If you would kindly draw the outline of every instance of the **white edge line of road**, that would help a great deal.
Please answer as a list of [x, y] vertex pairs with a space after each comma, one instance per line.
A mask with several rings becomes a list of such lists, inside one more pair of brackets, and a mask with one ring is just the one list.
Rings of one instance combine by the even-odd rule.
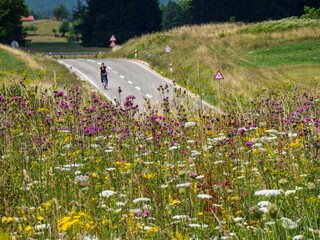
[[103, 95], [113, 103], [114, 102], [110, 100], [109, 96], [107, 96], [107, 94], [101, 91], [100, 90], [98, 86], [86, 75], [76, 68], [75, 68], [71, 65], [59, 60], [58, 61], [59, 63], [66, 66], [71, 72], [74, 71], [76, 75], [77, 75], [82, 79], [87, 81], [91, 83], [90, 84], [97, 88], [99, 91], [103, 93]]

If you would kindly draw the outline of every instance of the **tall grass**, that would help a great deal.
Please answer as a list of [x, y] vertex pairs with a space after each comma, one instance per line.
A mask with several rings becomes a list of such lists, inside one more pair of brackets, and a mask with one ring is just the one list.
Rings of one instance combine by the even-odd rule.
[[18, 49], [14, 49], [4, 45], [0, 45], [0, 64], [1, 62], [0, 72], [1, 76], [0, 83], [17, 82], [22, 82], [26, 84], [48, 86], [56, 84], [60, 86], [85, 85], [84, 83], [79, 82], [78, 77], [74, 74], [70, 73], [70, 71], [55, 61], [42, 56], [38, 54], [31, 53], [27, 53]]
[[260, 94], [255, 101], [244, 105], [231, 97], [221, 106], [224, 114], [200, 111], [186, 111], [186, 106], [164, 99], [160, 106], [147, 108], [147, 112], [139, 113], [134, 103], [134, 96], [128, 96], [123, 106], [115, 106], [101, 98], [97, 93], [84, 91], [77, 87], [57, 91], [49, 89], [31, 88], [20, 85], [6, 85], [0, 89], [0, 167], [0, 214], [2, 218], [1, 226], [13, 237], [20, 239], [235, 239], [314, 239], [320, 238], [319, 217], [320, 197], [318, 192], [320, 180], [319, 149], [320, 113], [319, 94], [300, 94], [291, 89], [286, 92], [268, 91]]

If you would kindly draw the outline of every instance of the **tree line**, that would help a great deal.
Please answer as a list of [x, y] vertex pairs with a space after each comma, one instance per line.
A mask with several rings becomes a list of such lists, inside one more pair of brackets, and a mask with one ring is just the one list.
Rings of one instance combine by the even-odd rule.
[[87, 0], [87, 6], [82, 5], [79, 1], [78, 6], [74, 12], [75, 26], [74, 31], [82, 36], [82, 41], [85, 46], [107, 46], [110, 35], [115, 34], [120, 44], [133, 37], [160, 30], [164, 30], [188, 24], [200, 24], [214, 22], [240, 21], [245, 22], [257, 22], [272, 19], [274, 20], [292, 16], [302, 16], [305, 6], [313, 8], [320, 8], [320, 0], [314, 0], [222, 0], [191, 0], [169, 1], [167, 5], [163, 5], [159, 6], [158, 0], [137, 0], [133, 1], [121, 0], [116, 1], [112, 0]]
[[[174, 1], [170, 0], [166, 5], [160, 4], [158, 0], [89, 0], [84, 4], [79, 0], [77, 5], [70, 15], [62, 4], [54, 11], [54, 15], [59, 20], [68, 18], [68, 22], [72, 22], [72, 30], [74, 35], [81, 40], [84, 46], [108, 46], [110, 37], [113, 33], [117, 38], [117, 43], [122, 43], [131, 38], [145, 34], [161, 30], [165, 30], [184, 25], [225, 22], [229, 21], [233, 22], [237, 21], [246, 22], [257, 22], [265, 20], [274, 20], [292, 16], [301, 16], [307, 9], [309, 16], [313, 17], [319, 15], [320, 0], [222, 0], [186, 0]], [[23, 0], [0, 0], [0, 42], [4, 43], [8, 43], [13, 40], [23, 41], [25, 34], [22, 28], [20, 16], [27, 16], [27, 8]]]

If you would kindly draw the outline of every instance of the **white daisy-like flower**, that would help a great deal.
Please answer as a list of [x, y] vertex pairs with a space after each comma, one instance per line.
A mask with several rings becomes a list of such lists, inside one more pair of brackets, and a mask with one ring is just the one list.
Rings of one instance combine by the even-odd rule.
[[186, 183], [177, 184], [176, 187], [179, 188], [188, 187], [192, 184], [190, 182], [186, 182]]
[[196, 124], [195, 122], [186, 122], [184, 126], [186, 128], [192, 127], [197, 125]]
[[135, 204], [139, 202], [143, 202], [150, 201], [152, 200], [149, 198], [141, 197], [143, 198], [137, 198], [133, 200], [134, 205]]
[[211, 195], [205, 194], [198, 194], [197, 197], [203, 199], [210, 199], [213, 197]]
[[255, 192], [254, 195], [257, 196], [269, 196], [280, 195], [281, 193], [281, 191], [280, 190], [272, 189], [266, 189], [264, 190], [260, 190]]
[[109, 197], [114, 195], [115, 193], [116, 195], [116, 192], [112, 190], [104, 190], [106, 191], [102, 191], [99, 195], [100, 197], [104, 197], [109, 198]]
[[168, 188], [168, 185], [166, 184], [162, 184], [160, 187], [163, 189]]

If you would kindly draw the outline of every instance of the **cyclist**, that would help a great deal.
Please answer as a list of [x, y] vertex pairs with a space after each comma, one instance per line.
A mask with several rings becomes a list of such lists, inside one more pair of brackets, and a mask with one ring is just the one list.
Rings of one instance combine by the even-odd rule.
[[105, 88], [108, 84], [108, 79], [107, 74], [109, 74], [107, 67], [103, 64], [105, 63], [101, 63], [101, 65], [99, 71], [101, 78], [101, 83], [104, 84], [104, 80], [106, 81], [105, 86]]

